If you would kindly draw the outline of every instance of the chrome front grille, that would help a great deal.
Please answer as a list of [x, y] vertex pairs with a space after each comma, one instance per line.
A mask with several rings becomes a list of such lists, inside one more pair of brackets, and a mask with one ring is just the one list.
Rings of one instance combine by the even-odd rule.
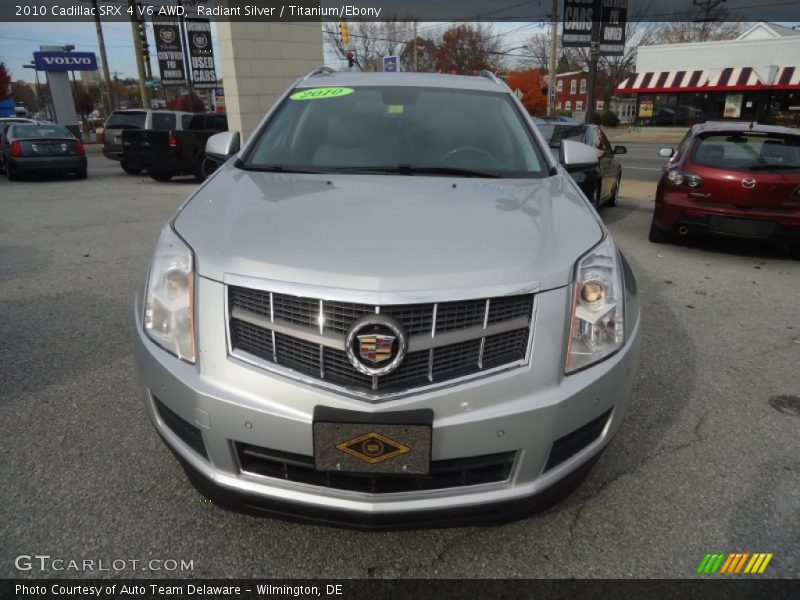
[[[345, 393], [370, 400], [380, 400], [423, 388], [442, 385], [524, 364], [527, 360], [532, 326], [535, 295], [531, 293], [447, 302], [376, 306], [359, 303], [324, 300], [229, 285], [227, 302], [230, 350], [233, 355], [313, 384], [334, 388]], [[363, 374], [352, 365], [345, 351], [345, 338], [352, 324], [361, 317], [377, 312], [393, 317], [401, 324], [408, 337], [409, 351], [397, 369], [388, 374], [373, 376]]]

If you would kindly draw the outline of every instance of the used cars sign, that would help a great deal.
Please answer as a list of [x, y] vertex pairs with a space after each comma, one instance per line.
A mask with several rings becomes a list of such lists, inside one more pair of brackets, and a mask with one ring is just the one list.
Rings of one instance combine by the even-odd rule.
[[97, 62], [96, 55], [91, 52], [44, 51], [34, 52], [34, 58], [37, 70], [44, 71], [93, 71], [97, 70]]

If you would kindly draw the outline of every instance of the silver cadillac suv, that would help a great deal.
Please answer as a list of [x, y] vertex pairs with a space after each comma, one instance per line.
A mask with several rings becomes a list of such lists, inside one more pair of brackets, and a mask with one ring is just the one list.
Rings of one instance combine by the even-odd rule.
[[211, 137], [206, 152], [226, 163], [194, 192], [160, 234], [145, 282], [135, 300], [136, 349], [146, 412], [199, 491], [229, 509], [371, 528], [414, 526], [517, 517], [557, 501], [581, 481], [622, 422], [636, 376], [640, 337], [640, 313], [634, 276], [598, 216], [567, 171], [598, 161], [593, 148], [565, 141], [556, 161], [522, 106], [503, 82], [488, 72], [476, 77], [423, 74], [334, 73], [324, 67], [297, 81], [274, 105], [241, 149], [236, 132]]

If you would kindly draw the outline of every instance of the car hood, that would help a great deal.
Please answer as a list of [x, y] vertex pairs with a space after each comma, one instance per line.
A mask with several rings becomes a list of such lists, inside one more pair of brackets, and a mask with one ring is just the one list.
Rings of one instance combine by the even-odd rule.
[[575, 261], [602, 238], [602, 230], [593, 212], [565, 174], [541, 179], [490, 179], [389, 175], [314, 175], [263, 173], [240, 170], [228, 162], [203, 186], [178, 214], [174, 226], [195, 252], [197, 272], [202, 276], [223, 282], [230, 274], [296, 283], [377, 292], [444, 290], [522, 284], [548, 289], [569, 284]]

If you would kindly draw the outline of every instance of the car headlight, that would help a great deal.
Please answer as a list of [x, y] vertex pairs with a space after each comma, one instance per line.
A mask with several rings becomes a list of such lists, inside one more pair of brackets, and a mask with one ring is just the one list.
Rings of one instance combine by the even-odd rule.
[[191, 249], [187, 245], [172, 229], [171, 225], [167, 225], [162, 231], [156, 246], [150, 267], [145, 297], [144, 322], [145, 333], [157, 344], [169, 352], [187, 362], [194, 363], [195, 357], [193, 287], [194, 283], [193, 256]]
[[577, 261], [575, 269], [574, 293], [570, 333], [565, 369], [565, 373], [569, 374], [594, 364], [608, 357], [619, 349], [624, 341], [624, 293], [619, 255], [611, 238], [607, 235], [599, 244]]

